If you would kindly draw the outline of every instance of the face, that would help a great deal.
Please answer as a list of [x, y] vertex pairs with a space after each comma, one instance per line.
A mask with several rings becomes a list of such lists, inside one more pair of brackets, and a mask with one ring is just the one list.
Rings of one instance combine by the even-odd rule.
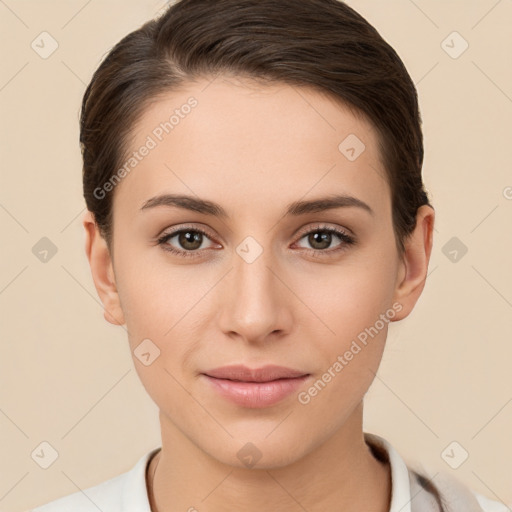
[[[102, 296], [105, 304], [127, 328], [134, 364], [144, 386], [161, 411], [162, 428], [183, 436], [200, 450], [225, 463], [241, 467], [244, 463], [238, 452], [250, 441], [262, 455], [258, 467], [275, 467], [293, 462], [325, 442], [349, 421], [369, 388], [380, 363], [389, 324], [408, 314], [415, 299], [401, 288], [406, 277], [405, 266], [397, 252], [391, 217], [391, 195], [377, 148], [376, 134], [372, 126], [332, 100], [313, 90], [282, 85], [264, 86], [220, 76], [213, 81], [199, 81], [153, 102], [134, 128], [130, 149], [138, 153], [115, 190], [112, 265], [116, 293]], [[281, 373], [231, 374], [231, 379], [267, 381], [259, 384], [222, 379], [216, 368], [239, 364], [253, 370], [272, 364], [295, 370], [298, 377], [274, 381]], [[164, 124], [175, 111], [172, 127]]]

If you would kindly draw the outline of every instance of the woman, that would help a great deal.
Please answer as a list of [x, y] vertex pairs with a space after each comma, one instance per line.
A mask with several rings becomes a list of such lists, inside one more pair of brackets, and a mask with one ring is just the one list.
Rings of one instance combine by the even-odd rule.
[[424, 287], [432, 245], [434, 214], [422, 182], [423, 144], [416, 89], [398, 55], [360, 15], [337, 0], [183, 0], [118, 43], [97, 70], [83, 98], [81, 118], [86, 250], [96, 288], [104, 305], [106, 321], [126, 327], [135, 366], [144, 387], [158, 406], [163, 445], [144, 455], [130, 471], [91, 488], [34, 509], [39, 512], [88, 510], [153, 512], [242, 510], [317, 511], [490, 511], [507, 509], [444, 475], [433, 479], [407, 466], [393, 447], [382, 437], [362, 431], [363, 399], [379, 368], [389, 324], [409, 316]]

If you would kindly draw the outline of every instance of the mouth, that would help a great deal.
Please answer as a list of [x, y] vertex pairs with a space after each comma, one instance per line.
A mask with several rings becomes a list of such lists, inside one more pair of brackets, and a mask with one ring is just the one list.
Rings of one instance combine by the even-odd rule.
[[210, 370], [202, 374], [216, 392], [226, 399], [242, 407], [255, 408], [269, 407], [280, 402], [295, 391], [309, 378], [310, 374], [302, 371], [280, 366], [270, 365], [254, 369], [239, 365], [233, 365]]
[[280, 379], [290, 379], [302, 377], [309, 374], [305, 372], [286, 367], [273, 365], [267, 365], [259, 368], [251, 369], [242, 365], [232, 365], [218, 368], [205, 372], [205, 375], [213, 378], [236, 381], [251, 382], [268, 382]]

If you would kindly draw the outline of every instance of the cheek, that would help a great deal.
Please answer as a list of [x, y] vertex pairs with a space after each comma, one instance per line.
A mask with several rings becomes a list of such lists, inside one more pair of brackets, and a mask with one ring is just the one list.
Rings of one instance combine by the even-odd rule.
[[[161, 338], [186, 312], [186, 308], [196, 294], [201, 292], [200, 280], [197, 274], [192, 275], [190, 270], [184, 271], [185, 267], [174, 269], [169, 265], [165, 265], [160, 261], [150, 261], [147, 255], [132, 249], [130, 258], [120, 259], [116, 264], [116, 272], [119, 297], [129, 332], [144, 336], [152, 335]], [[152, 248], [149, 252], [156, 252], [158, 248]]]
[[[176, 383], [166, 370], [179, 379], [190, 370], [190, 359], [204, 335], [204, 320], [212, 287], [218, 279], [217, 272], [213, 276], [211, 270], [200, 271], [193, 265], [173, 269], [168, 265], [152, 265], [142, 264], [143, 259], [139, 265], [119, 265], [119, 283], [118, 290], [127, 327], [130, 347], [140, 377], [146, 387], [153, 387], [152, 395], [158, 395], [162, 384], [159, 380], [169, 381], [171, 386]], [[150, 352], [154, 350], [159, 355], [151, 365], [152, 371], [148, 371], [137, 359], [137, 355], [142, 349], [144, 340], [152, 340], [146, 343]]]
[[189, 315], [193, 315], [193, 306], [198, 300], [197, 294], [202, 291], [181, 280], [179, 273], [165, 272], [165, 268], [158, 268], [141, 264], [135, 272], [136, 266], [130, 264], [119, 270], [120, 282], [118, 290], [128, 331], [128, 339], [135, 368], [142, 384], [155, 403], [169, 414], [182, 414], [182, 404], [191, 405], [189, 396], [180, 384], [184, 380], [183, 373], [187, 371], [188, 352], [194, 347], [194, 341], [188, 328]]
[[326, 293], [315, 293], [310, 300], [314, 303], [317, 316], [323, 320], [322, 335], [317, 334], [321, 331], [316, 328], [315, 351], [312, 355], [318, 363], [315, 378], [310, 387], [304, 390], [301, 401], [312, 416], [321, 415], [325, 418], [326, 429], [333, 428], [340, 425], [363, 398], [374, 379], [382, 359], [389, 324], [398, 311], [391, 303], [393, 289], [391, 278], [382, 273], [383, 267], [374, 266], [372, 270], [367, 268], [341, 273], [339, 279], [334, 280]]
[[335, 345], [340, 350], [348, 341], [355, 338], [367, 328], [373, 326], [380, 316], [390, 308], [394, 291], [394, 285], [396, 273], [395, 262], [391, 254], [387, 258], [384, 254], [381, 258], [362, 258], [349, 265], [342, 265], [338, 268], [332, 267], [314, 275], [299, 277], [296, 282], [300, 285], [297, 290], [297, 295], [306, 298], [305, 303], [311, 311], [307, 314], [313, 319], [313, 314], [320, 320], [319, 324], [324, 334], [323, 338], [326, 342], [326, 347]]
[[321, 326], [315, 329], [315, 351], [312, 355], [318, 363], [317, 370], [317, 380], [303, 395], [304, 401], [310, 405], [310, 412], [325, 413], [325, 406], [331, 411], [333, 423], [339, 422], [342, 411], [351, 411], [363, 397], [372, 383], [381, 361], [385, 345], [389, 323], [396, 315], [401, 305], [393, 306], [392, 302], [396, 272], [396, 257], [391, 249], [366, 255], [361, 253], [350, 265], [340, 266], [339, 271], [329, 269], [330, 281], [316, 280], [317, 287], [313, 287], [311, 282], [302, 280], [303, 292], [309, 299], [308, 305], [323, 322], [314, 321]]

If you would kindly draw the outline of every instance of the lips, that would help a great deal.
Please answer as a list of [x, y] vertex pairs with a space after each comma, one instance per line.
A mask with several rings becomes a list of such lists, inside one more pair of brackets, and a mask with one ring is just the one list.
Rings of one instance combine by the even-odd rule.
[[255, 369], [251, 369], [242, 365], [234, 365], [217, 368], [204, 373], [213, 378], [247, 382], [267, 382], [279, 379], [288, 379], [306, 376], [307, 372], [297, 370], [281, 366], [269, 365]]
[[202, 376], [216, 394], [239, 406], [246, 408], [264, 408], [277, 404], [298, 390], [310, 376], [308, 373], [285, 367], [273, 365], [269, 365], [259, 368], [251, 369], [242, 365], [234, 365], [214, 369], [202, 374]]

